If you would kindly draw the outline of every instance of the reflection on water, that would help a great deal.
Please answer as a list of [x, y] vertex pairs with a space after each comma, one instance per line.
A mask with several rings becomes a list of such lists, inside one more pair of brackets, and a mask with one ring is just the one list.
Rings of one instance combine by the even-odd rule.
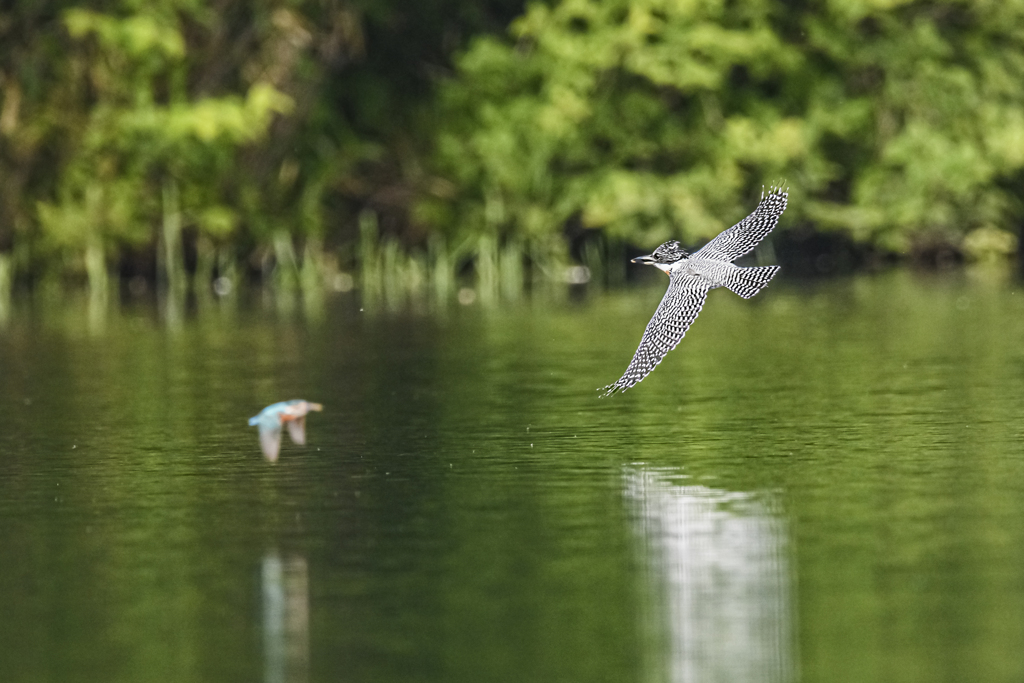
[[[964, 279], [893, 272], [840, 281], [774, 286], [768, 297], [747, 302], [723, 291], [685, 341], [639, 389], [609, 402], [594, 392], [631, 352], [665, 285], [548, 305], [533, 302], [491, 313], [473, 305], [445, 311], [363, 315], [354, 297], [327, 300], [322, 321], [302, 312], [303, 300], [198, 300], [174, 328], [158, 305], [112, 308], [98, 339], [88, 335], [87, 300], [16, 299], [0, 337], [0, 681], [101, 683], [343, 680], [414, 683], [665, 681], [804, 681], [808, 683], [1024, 681], [1024, 459], [1021, 448], [1024, 402], [1024, 291]], [[244, 420], [265, 404], [303, 394], [332, 407], [317, 423], [317, 444], [270, 468], [256, 452]]]
[[746, 493], [729, 492], [696, 485], [678, 485], [670, 479], [671, 472], [640, 467], [625, 470], [625, 493], [636, 505], [638, 523], [651, 560], [659, 606], [654, 617], [668, 629], [669, 681], [693, 683], [715, 681], [775, 683], [794, 680], [793, 632], [786, 529], [783, 520], [760, 499]]
[[265, 555], [262, 562], [263, 625], [264, 645], [264, 680], [268, 683], [300, 683], [309, 680], [309, 632], [308, 573], [306, 560], [301, 557], [290, 557], [283, 560], [275, 550]]

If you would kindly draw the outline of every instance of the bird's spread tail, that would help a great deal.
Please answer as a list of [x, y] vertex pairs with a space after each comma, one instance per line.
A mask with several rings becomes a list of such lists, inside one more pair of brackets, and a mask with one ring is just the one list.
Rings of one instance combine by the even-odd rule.
[[749, 299], [758, 293], [762, 288], [766, 286], [779, 270], [779, 266], [766, 266], [764, 267], [742, 267], [731, 270], [727, 279], [721, 283], [735, 293], [745, 299]]

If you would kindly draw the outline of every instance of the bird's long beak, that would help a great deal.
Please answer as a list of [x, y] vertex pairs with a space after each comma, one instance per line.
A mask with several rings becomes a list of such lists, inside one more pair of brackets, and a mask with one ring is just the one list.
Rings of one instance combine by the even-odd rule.
[[633, 263], [648, 264], [654, 263], [654, 259], [652, 255], [646, 255], [642, 256], [639, 256], [630, 260]]

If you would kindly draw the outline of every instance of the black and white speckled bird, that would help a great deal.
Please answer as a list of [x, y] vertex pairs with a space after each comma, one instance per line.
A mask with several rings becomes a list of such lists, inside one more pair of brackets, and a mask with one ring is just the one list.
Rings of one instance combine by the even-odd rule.
[[614, 383], [604, 387], [604, 396], [628, 389], [643, 380], [680, 341], [701, 310], [709, 290], [724, 286], [745, 299], [752, 297], [765, 287], [778, 271], [778, 266], [756, 267], [740, 267], [731, 263], [755, 248], [774, 228], [787, 205], [788, 193], [779, 187], [772, 187], [752, 213], [735, 225], [721, 233], [692, 255], [680, 247], [679, 241], [672, 240], [660, 245], [652, 254], [636, 258], [632, 261], [652, 265], [667, 273], [670, 278], [669, 287], [654, 315], [646, 327], [637, 351], [622, 377]]

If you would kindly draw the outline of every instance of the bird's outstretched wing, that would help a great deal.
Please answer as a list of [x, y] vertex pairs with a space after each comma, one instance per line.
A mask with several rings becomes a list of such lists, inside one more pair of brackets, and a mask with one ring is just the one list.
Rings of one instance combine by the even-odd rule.
[[709, 258], [731, 262], [753, 250], [774, 228], [787, 205], [788, 193], [779, 187], [772, 187], [767, 195], [762, 196], [760, 203], [752, 213], [735, 225], [719, 234], [693, 255], [696, 257]]
[[300, 445], [305, 445], [306, 441], [305, 432], [305, 416], [303, 416], [293, 419], [287, 422], [288, 433], [293, 443]]
[[618, 391], [624, 391], [640, 382], [657, 366], [668, 352], [677, 346], [701, 310], [710, 287], [707, 280], [674, 270], [670, 275], [670, 284], [654, 315], [648, 324], [633, 358], [623, 376], [616, 382], [605, 387], [603, 396], [608, 396]]
[[267, 460], [271, 462], [276, 462], [280, 451], [281, 441], [281, 425], [280, 421], [273, 423], [268, 422], [259, 424], [259, 437], [261, 448]]

